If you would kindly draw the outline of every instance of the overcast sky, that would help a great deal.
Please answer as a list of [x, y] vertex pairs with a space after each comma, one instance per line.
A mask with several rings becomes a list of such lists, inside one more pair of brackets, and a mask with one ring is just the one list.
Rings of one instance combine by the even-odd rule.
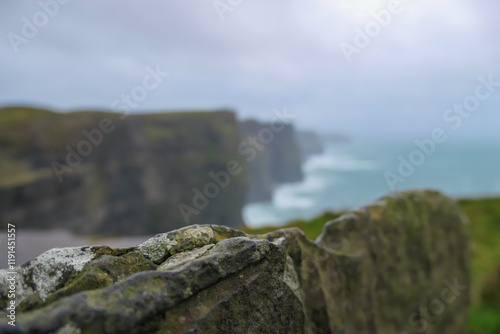
[[[35, 1], [1, 1], [0, 8], [0, 105], [27, 104], [63, 110], [89, 108], [110, 109], [113, 101], [142, 83], [148, 68], [158, 68], [170, 74], [134, 108], [134, 112], [186, 109], [230, 108], [236, 110], [241, 118], [256, 117], [264, 120], [270, 117], [273, 109], [285, 107], [297, 115], [295, 123], [300, 127], [347, 133], [353, 136], [373, 135], [416, 136], [425, 135], [444, 124], [443, 116], [448, 108], [474, 94], [480, 76], [493, 75], [500, 83], [500, 2], [492, 0], [405, 0], [380, 31], [373, 30], [369, 45], [358, 49], [348, 62], [339, 45], [354, 45], [357, 29], [378, 28], [370, 12], [394, 7], [385, 0], [306, 0], [244, 0], [190, 1], [73, 0], [59, 6], [45, 23], [41, 5]], [[480, 105], [456, 132], [460, 136], [494, 136], [500, 134], [500, 86], [498, 91]], [[25, 26], [38, 23], [41, 27], [34, 33]], [[46, 4], [56, 0], [41, 0]]]

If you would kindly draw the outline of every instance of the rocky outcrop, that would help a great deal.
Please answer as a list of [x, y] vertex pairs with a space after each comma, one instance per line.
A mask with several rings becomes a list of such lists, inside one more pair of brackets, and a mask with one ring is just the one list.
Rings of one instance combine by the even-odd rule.
[[[51, 250], [16, 269], [17, 309], [15, 328], [7, 324], [5, 314], [0, 317], [0, 333], [358, 333], [403, 334], [420, 332], [442, 334], [466, 333], [469, 298], [469, 262], [467, 221], [454, 202], [439, 193], [424, 190], [390, 195], [364, 208], [327, 223], [316, 241], [309, 241], [299, 229], [278, 230], [266, 235], [253, 236], [229, 228], [213, 225], [197, 225], [158, 235], [136, 247], [125, 249], [111, 249], [103, 246]], [[9, 273], [0, 271], [1, 309], [6, 308]]]
[[228, 111], [167, 113], [131, 115], [100, 112], [83, 112], [57, 113], [46, 110], [22, 108], [5, 108], [0, 111], [0, 206], [0, 220], [5, 222], [11, 220], [20, 228], [66, 228], [83, 233], [116, 234], [152, 234], [198, 223], [220, 224], [237, 227], [242, 224], [241, 210], [244, 204], [247, 186], [246, 162], [237, 151], [240, 136], [235, 114]]
[[[247, 159], [248, 163], [249, 185], [247, 193], [247, 203], [270, 201], [272, 199], [273, 187], [278, 184], [298, 182], [303, 180], [301, 155], [294, 127], [290, 124], [281, 123], [278, 127], [278, 131], [271, 130], [269, 126], [252, 120], [240, 122], [240, 130], [243, 142], [239, 150]], [[255, 139], [254, 145], [251, 145], [251, 138]]]

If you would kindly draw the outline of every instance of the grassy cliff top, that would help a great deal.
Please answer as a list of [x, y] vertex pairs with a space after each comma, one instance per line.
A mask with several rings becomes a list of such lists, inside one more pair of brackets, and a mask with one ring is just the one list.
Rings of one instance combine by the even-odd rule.
[[50, 166], [51, 161], [63, 161], [67, 153], [65, 147], [69, 145], [73, 148], [82, 140], [87, 139], [81, 132], [98, 129], [102, 120], [106, 118], [110, 119], [116, 131], [106, 135], [104, 142], [108, 148], [100, 147], [96, 152], [112, 148], [119, 149], [129, 142], [133, 134], [144, 139], [146, 148], [159, 147], [180, 147], [193, 150], [195, 148], [202, 151], [215, 151], [209, 143], [217, 143], [219, 149], [230, 145], [228, 138], [234, 138], [235, 143], [238, 137], [235, 113], [227, 110], [200, 110], [131, 114], [94, 110], [77, 110], [69, 112], [57, 112], [45, 109], [23, 106], [0, 107], [0, 145], [3, 149], [0, 153], [0, 188], [26, 184], [45, 177], [51, 177]]
[[[97, 115], [109, 117], [118, 117], [124, 115], [122, 113], [99, 110], [74, 110], [66, 112], [58, 112], [47, 109], [27, 106], [7, 106], [5, 107], [0, 107], [0, 125], [7, 124], [11, 124], [25, 122], [29, 122], [38, 119], [79, 116], [84, 115]], [[234, 117], [235, 112], [228, 110], [184, 110], [180, 111], [163, 111], [155, 112], [133, 113], [127, 114], [127, 117], [138, 118], [167, 118], [172, 119], [198, 117], [208, 117], [215, 113], [233, 115]]]
[[32, 107], [5, 107], [0, 109], [0, 126], [10, 126], [18, 124], [25, 122], [29, 122], [33, 121], [37, 119], [43, 119], [60, 117], [62, 114], [45, 109], [36, 108]]

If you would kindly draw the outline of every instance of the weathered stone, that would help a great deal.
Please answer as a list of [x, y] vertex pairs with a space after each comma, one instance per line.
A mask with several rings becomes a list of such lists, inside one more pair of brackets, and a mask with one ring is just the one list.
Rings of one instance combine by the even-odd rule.
[[178, 253], [169, 258], [159, 266], [157, 270], [162, 271], [169, 271], [179, 267], [189, 262], [206, 254], [209, 250], [215, 246], [214, 244], [210, 244], [199, 248], [193, 249], [195, 250], [179, 253]]
[[[21, 310], [29, 310], [42, 304], [49, 295], [63, 288], [68, 284], [68, 280], [83, 270], [83, 268], [93, 260], [107, 254], [123, 255], [133, 249], [114, 249], [104, 246], [93, 246], [91, 247], [79, 247], [57, 248], [46, 251], [34, 259], [13, 270], [0, 270], [0, 287], [6, 286], [8, 278], [12, 276], [11, 272], [15, 272], [16, 291], [17, 295], [16, 300]], [[6, 307], [7, 299], [7, 289], [0, 289], [0, 306], [2, 310]]]
[[[466, 333], [469, 298], [469, 264], [467, 221], [454, 202], [437, 192], [419, 190], [388, 196], [364, 208], [327, 223], [316, 241], [308, 240], [299, 229], [285, 229], [258, 236], [247, 235], [242, 232], [214, 225], [192, 226], [156, 236], [135, 248], [124, 250], [97, 248], [83, 255], [75, 250], [67, 250], [74, 258], [65, 262], [60, 259], [61, 250], [45, 254], [43, 258], [50, 268], [64, 267], [57, 284], [49, 279], [50, 284], [36, 281], [47, 278], [45, 274], [29, 278], [26, 265], [17, 269], [23, 278], [19, 298], [34, 299], [27, 311], [18, 311], [15, 328], [0, 319], [0, 332], [5, 333], [325, 333], [367, 333], [391, 334], [414, 333], [418, 330], [433, 334]], [[1, 288], [5, 290], [6, 282], [0, 279]]]
[[213, 231], [210, 227], [202, 226], [191, 226], [167, 233], [159, 234], [138, 246], [139, 251], [154, 262], [159, 264], [169, 256], [184, 251], [192, 250], [192, 249], [215, 243], [215, 235]]

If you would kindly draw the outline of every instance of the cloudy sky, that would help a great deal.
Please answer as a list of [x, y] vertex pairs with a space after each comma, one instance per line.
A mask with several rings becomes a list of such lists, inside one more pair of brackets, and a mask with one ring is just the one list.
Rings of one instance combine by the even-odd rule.
[[[148, 91], [144, 99], [137, 102], [132, 112], [190, 109], [230, 108], [236, 110], [241, 118], [256, 117], [264, 120], [270, 117], [274, 108], [286, 108], [297, 115], [296, 124], [300, 127], [347, 133], [353, 136], [417, 136], [430, 134], [432, 130], [445, 124], [443, 117], [448, 109], [474, 95], [480, 77], [494, 76], [500, 83], [500, 2], [491, 0], [401, 0], [399, 6], [388, 0], [272, 0], [143, 1], [63, 0], [55, 7], [56, 0], [26, 1], [1, 1], [0, 11], [0, 105], [27, 104], [62, 110], [89, 108], [110, 109], [114, 101], [143, 83], [148, 67], [170, 73], [157, 88]], [[500, 86], [497, 91], [482, 102], [460, 128], [459, 136], [500, 136]], [[372, 13], [383, 10], [383, 25], [377, 23]], [[360, 31], [369, 31], [368, 41], [358, 36]], [[347, 59], [343, 51], [348, 44], [352, 54]]]

